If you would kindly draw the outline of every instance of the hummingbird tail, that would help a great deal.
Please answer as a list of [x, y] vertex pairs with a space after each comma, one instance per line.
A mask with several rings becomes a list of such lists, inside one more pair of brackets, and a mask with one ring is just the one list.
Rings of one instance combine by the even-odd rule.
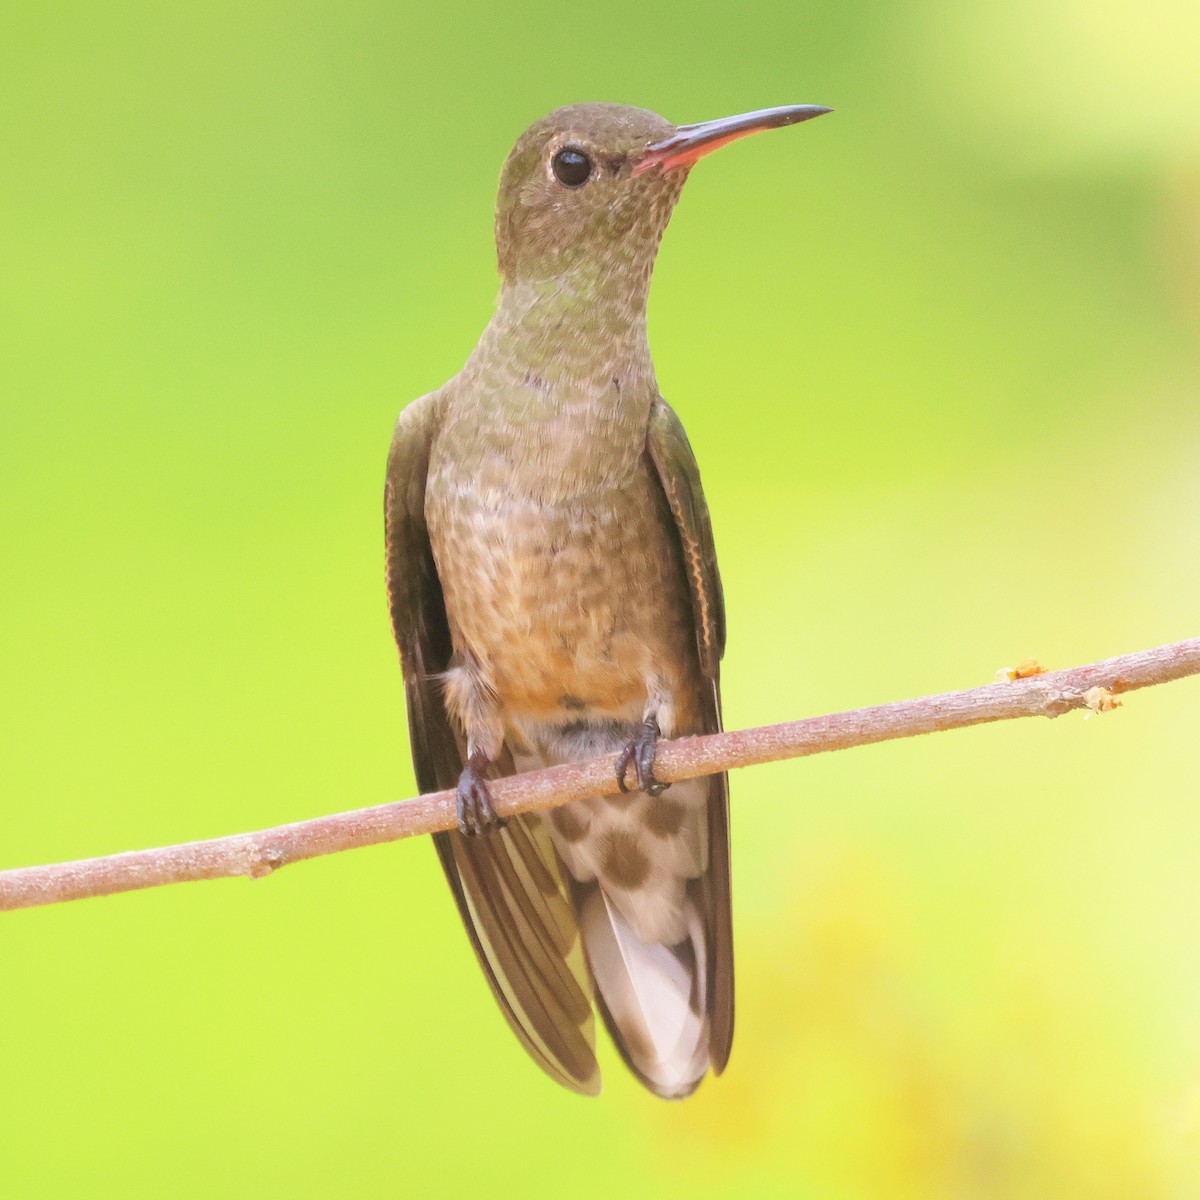
[[595, 798], [552, 811], [547, 821], [567, 879], [602, 1017], [624, 1061], [646, 1087], [662, 1098], [682, 1098], [694, 1091], [710, 1068], [719, 1073], [727, 1060], [732, 1018], [732, 973], [728, 931], [727, 855], [723, 777], [677, 783], [661, 798], [642, 793]]
[[579, 908], [581, 930], [595, 984], [599, 1008], [621, 1056], [646, 1087], [662, 1098], [681, 1099], [693, 1093], [709, 1069], [709, 1024], [706, 1011], [704, 934], [699, 915], [688, 901], [688, 938], [674, 946], [642, 941], [602, 889], [593, 886]]

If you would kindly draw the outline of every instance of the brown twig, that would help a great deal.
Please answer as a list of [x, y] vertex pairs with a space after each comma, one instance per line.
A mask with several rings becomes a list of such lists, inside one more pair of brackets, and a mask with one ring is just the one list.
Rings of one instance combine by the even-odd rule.
[[[1080, 707], [1109, 712], [1118, 694], [1200, 673], [1200, 637], [1084, 666], [971, 689], [735, 732], [680, 739], [660, 744], [654, 770], [661, 779], [673, 782], [730, 769], [977, 724], [1030, 716], [1054, 717]], [[0, 871], [0, 912], [187, 881], [242, 875], [257, 878], [295, 861], [455, 827], [455, 793], [446, 790], [412, 799], [269, 828], [262, 831], [59, 864]], [[610, 758], [598, 758], [494, 781], [490, 789], [501, 816], [541, 809], [613, 790], [614, 765]]]

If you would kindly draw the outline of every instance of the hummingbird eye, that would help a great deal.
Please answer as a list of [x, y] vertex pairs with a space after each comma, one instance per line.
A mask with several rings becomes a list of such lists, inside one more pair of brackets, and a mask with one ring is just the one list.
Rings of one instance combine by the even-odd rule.
[[586, 183], [591, 174], [592, 164], [588, 155], [578, 148], [569, 146], [557, 152], [552, 161], [552, 169], [556, 178], [566, 187], [577, 188]]

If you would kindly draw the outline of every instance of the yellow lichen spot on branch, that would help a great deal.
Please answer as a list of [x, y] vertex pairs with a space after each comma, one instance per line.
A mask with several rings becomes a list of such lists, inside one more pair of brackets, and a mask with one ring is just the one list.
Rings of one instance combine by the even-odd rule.
[[1089, 689], [1083, 694], [1083, 700], [1085, 704], [1092, 712], [1101, 713], [1106, 713], [1124, 705], [1112, 690], [1106, 687], [1097, 686]]
[[1035, 676], [1046, 673], [1046, 669], [1034, 657], [1027, 657], [1015, 666], [1002, 668], [996, 672], [995, 677], [996, 682], [1010, 682]]

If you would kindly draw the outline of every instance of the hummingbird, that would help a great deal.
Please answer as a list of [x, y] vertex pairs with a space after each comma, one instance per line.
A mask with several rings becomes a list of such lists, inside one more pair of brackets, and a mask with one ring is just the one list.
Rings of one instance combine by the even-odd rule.
[[[478, 960], [511, 1030], [548, 1075], [576, 1093], [599, 1093], [593, 1010], [598, 1010], [622, 1059], [644, 1086], [662, 1098], [684, 1098], [728, 1063], [734, 1019], [728, 792], [724, 774], [665, 786], [653, 773], [657, 739], [720, 731], [719, 669], [725, 643], [725, 614], [711, 523], [695, 458], [677, 415], [660, 395], [646, 334], [647, 299], [657, 249], [691, 167], [711, 151], [750, 134], [802, 122], [832, 110], [812, 105], [780, 107], [679, 127], [647, 109], [587, 102], [558, 109], [524, 131], [503, 166], [495, 215], [495, 241], [502, 285], [494, 314], [459, 374], [401, 411], [389, 452], [385, 496], [387, 580], [391, 618], [405, 681], [412, 759], [420, 790], [456, 789], [458, 829], [434, 835], [436, 849]], [[615, 759], [612, 793], [500, 821], [488, 790], [489, 778], [606, 754]]]

